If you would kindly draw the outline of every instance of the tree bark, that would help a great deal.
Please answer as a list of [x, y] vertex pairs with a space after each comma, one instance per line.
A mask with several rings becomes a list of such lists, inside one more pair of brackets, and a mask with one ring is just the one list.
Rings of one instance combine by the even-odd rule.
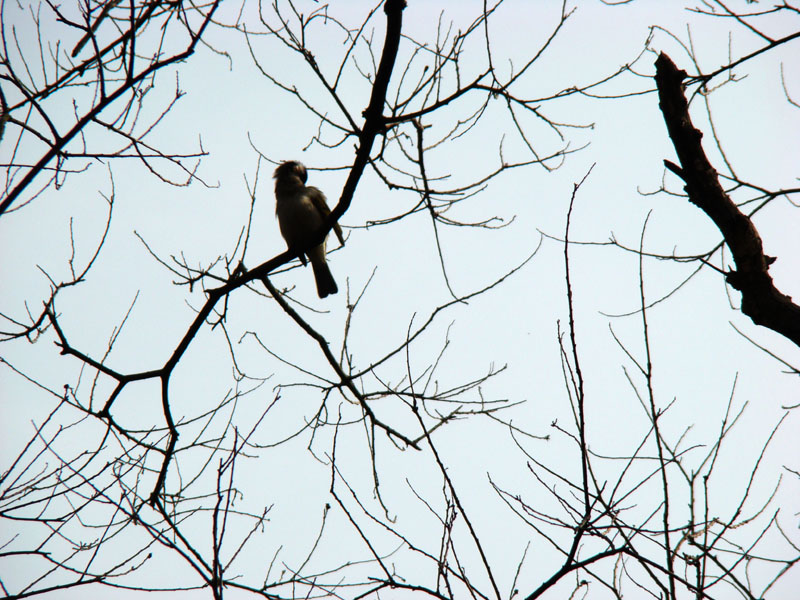
[[736, 269], [726, 273], [727, 282], [742, 293], [741, 310], [756, 324], [772, 329], [800, 346], [800, 309], [791, 299], [776, 288], [768, 271], [775, 258], [764, 255], [761, 238], [751, 219], [739, 209], [723, 189], [716, 171], [709, 162], [701, 144], [702, 132], [693, 127], [682, 81], [687, 77], [686, 71], [679, 70], [666, 53], [661, 53], [656, 61], [655, 79], [659, 96], [659, 106], [678, 157], [680, 167], [665, 159], [665, 165], [685, 182], [685, 189], [690, 201], [707, 214], [719, 229], [734, 258]]

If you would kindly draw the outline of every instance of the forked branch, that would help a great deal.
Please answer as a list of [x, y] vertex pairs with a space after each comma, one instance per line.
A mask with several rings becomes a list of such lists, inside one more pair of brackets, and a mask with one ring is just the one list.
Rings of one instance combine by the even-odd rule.
[[707, 214], [719, 229], [734, 258], [736, 269], [726, 273], [727, 282], [742, 293], [741, 309], [754, 323], [774, 330], [800, 346], [800, 307], [776, 288], [768, 271], [770, 265], [777, 259], [765, 255], [761, 238], [753, 222], [728, 196], [720, 183], [718, 174], [709, 161], [701, 145], [702, 133], [692, 123], [683, 83], [688, 73], [679, 69], [665, 53], [661, 53], [656, 62], [656, 80], [659, 96], [659, 105], [681, 166], [665, 160], [666, 167], [682, 179], [690, 201]]

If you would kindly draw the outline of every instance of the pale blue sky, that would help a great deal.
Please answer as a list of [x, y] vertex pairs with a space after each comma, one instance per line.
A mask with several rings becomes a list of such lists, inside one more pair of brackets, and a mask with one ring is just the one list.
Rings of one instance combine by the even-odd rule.
[[[17, 212], [0, 217], [0, 312], [22, 320], [26, 301], [34, 314], [50, 292], [44, 270], [56, 281], [67, 279], [71, 217], [77, 241], [76, 262], [85, 261], [102, 232], [113, 175], [115, 203], [109, 239], [88, 280], [58, 296], [61, 325], [77, 349], [100, 356], [137, 294], [136, 305], [106, 364], [125, 373], [161, 367], [205, 298], [197, 286], [192, 293], [150, 257], [135, 231], [163, 258], [181, 257], [199, 268], [232, 253], [251, 206], [245, 181], [254, 182], [259, 151], [273, 160], [299, 159], [311, 168], [352, 164], [353, 140], [333, 149], [307, 145], [319, 125], [293, 98], [259, 75], [238, 33], [212, 28], [207, 41], [234, 60], [203, 50], [179, 68], [180, 88], [187, 92], [153, 137], [166, 150], [207, 149], [199, 174], [207, 184], [178, 188], [159, 183], [135, 160], [93, 165]], [[661, 186], [664, 158], [675, 159], [653, 92], [622, 99], [569, 98], [541, 105], [551, 119], [593, 125], [593, 129], [567, 129], [564, 143], [545, 126], [528, 120], [529, 133], [541, 154], [590, 143], [553, 173], [534, 165], [506, 172], [447, 216], [471, 221], [496, 215], [515, 222], [502, 230], [440, 229], [451, 286], [461, 295], [483, 287], [524, 260], [540, 243], [540, 232], [561, 237], [572, 187], [595, 165], [577, 196], [571, 238], [636, 246], [649, 213], [645, 248], [652, 253], [692, 254], [714, 247], [720, 236], [705, 216], [682, 197], [640, 194]], [[721, 520], [733, 511], [759, 449], [787, 406], [798, 404], [796, 377], [738, 335], [732, 324], [797, 367], [799, 350], [729, 307], [739, 303], [739, 294], [725, 289], [722, 277], [708, 268], [649, 314], [657, 401], [662, 407], [676, 400], [663, 424], [674, 440], [689, 426], [685, 447], [712, 441], [736, 381], [733, 410], [749, 405], [723, 451], [713, 488]], [[491, 293], [447, 310], [411, 350], [410, 367], [418, 377], [450, 342], [434, 378], [442, 390], [506, 365], [508, 370], [482, 387], [483, 398], [525, 402], [504, 416], [534, 435], [553, 435], [552, 441], [525, 440], [525, 449], [567, 477], [578, 477], [577, 453], [549, 425], [571, 423], [558, 352], [557, 321], [566, 330], [563, 245], [546, 238], [533, 261]], [[296, 286], [294, 297], [324, 313], [306, 315], [340, 354], [349, 289], [353, 298], [376, 273], [351, 322], [347, 349], [361, 369], [404, 340], [410, 321], [417, 325], [449, 297], [439, 266], [429, 218], [423, 212], [393, 226], [362, 229], [364, 222], [401, 212], [416, 203], [415, 195], [389, 190], [368, 170], [342, 222], [350, 236], [345, 247], [328, 257], [341, 292], [321, 302], [315, 295], [310, 269], [295, 269], [272, 278], [278, 288]], [[635, 370], [609, 333], [609, 325], [638, 360], [643, 356], [640, 316], [608, 317], [634, 311], [639, 304], [638, 257], [609, 246], [574, 246], [570, 253], [591, 449], [601, 455], [632, 453], [648, 425], [622, 368]], [[673, 32], [685, 44], [691, 38], [705, 72], [728, 61], [730, 23], [679, 10], [676, 3], [641, 1], [615, 8], [588, 1], [579, 4], [560, 35], [516, 90], [522, 97], [540, 97], [608, 75], [639, 54], [653, 24]], [[529, 539], [535, 541], [518, 587], [527, 594], [562, 561], [512, 515], [489, 485], [487, 475], [499, 486], [554, 511], [504, 427], [483, 417], [450, 424], [435, 438], [506, 588]], [[800, 99], [796, 42], [736, 70], [747, 78], [716, 91], [709, 99], [726, 154], [741, 178], [770, 189], [797, 186], [799, 110], [785, 102], [780, 77], [781, 60], [789, 92]], [[266, 532], [236, 564], [245, 578], [257, 580], [279, 546], [285, 563], [297, 568], [315, 540], [330, 481], [324, 454], [330, 451], [332, 427], [307, 435], [237, 466], [244, 509], [275, 505]], [[266, 383], [243, 382], [235, 422], [245, 428], [275, 396], [275, 385], [314, 380], [280, 363], [261, 348], [255, 337], [284, 359], [333, 377], [320, 352], [268, 298], [241, 289], [230, 297], [227, 324], [240, 369]], [[429, 453], [401, 452], [377, 435], [382, 492], [401, 529], [422, 545], [436, 549], [436, 522], [408, 489], [407, 481], [439, 505], [442, 488]], [[205, 327], [172, 377], [173, 411], [185, 420], [211, 409], [236, 387], [227, 343], [220, 330]], [[474, 133], [431, 153], [428, 168], [457, 186], [497, 166], [501, 138], [506, 161], [529, 159], [497, 100]], [[541, 44], [557, 21], [560, 3], [516, 1], [501, 7], [491, 21], [494, 58], [502, 71]], [[52, 406], [52, 398], [0, 364], [2, 469]], [[782, 508], [784, 531], [798, 544], [798, 480], [782, 467], [798, 468], [797, 415], [792, 413], [767, 452], [749, 511], [765, 500], [779, 475], [785, 478], [775, 505]], [[768, 254], [780, 257], [771, 270], [779, 289], [800, 299], [798, 211], [779, 198], [756, 219]], [[59, 356], [50, 331], [35, 343], [4, 344], [2, 358], [59, 392], [67, 382], [88, 393], [94, 376], [73, 358]], [[246, 265], [251, 268], [285, 250], [274, 219], [271, 165], [262, 160]], [[323, 397], [312, 387], [286, 387], [257, 438], [264, 445], [286, 437], [313, 417]], [[253, 50], [278, 78], [298, 86], [337, 120], [336, 108], [296, 57], [271, 38], [256, 37]], [[410, 3], [405, 12], [406, 35], [430, 40], [440, 11], [459, 28], [471, 22], [481, 2]], [[156, 384], [130, 386], [114, 404], [115, 419], [141, 429], [161, 424]], [[342, 472], [374, 509], [363, 429], [354, 425], [338, 441]], [[331, 536], [324, 541], [312, 569], [331, 568], [345, 554], [353, 561], [369, 556], [335, 508]], [[644, 277], [649, 301], [666, 294], [696, 267], [646, 259]], [[324, 70], [341, 55], [341, 34], [321, 28], [310, 43]], [[310, 171], [309, 181], [336, 202], [347, 171]], [[451, 127], [474, 102], [469, 99], [427, 121], [431, 138]], [[145, 114], [156, 114], [175, 90], [175, 75], [162, 73]], [[627, 75], [599, 90], [610, 95], [653, 88], [652, 79]], [[668, 52], [680, 67], [693, 70], [675, 39], [656, 31], [650, 47]], [[342, 96], [356, 116], [366, 104], [368, 88], [353, 75]], [[763, 43], [740, 27], [730, 35], [730, 53], [737, 58]], [[377, 370], [382, 381], [393, 385], [407, 375], [404, 354]], [[479, 36], [463, 57], [463, 79], [484, 68]], [[90, 448], [102, 438], [103, 428], [84, 422], [70, 441]], [[357, 24], [366, 3], [346, 2], [330, 7], [343, 22]], [[414, 429], [394, 398], [376, 402], [376, 412]], [[165, 582], [192, 575], [180, 561], [170, 556]], [[327, 408], [357, 419], [357, 408], [333, 397]], [[24, 564], [14, 574], [0, 561], [0, 576], [9, 584], [27, 575]], [[647, 51], [635, 69], [652, 76], [655, 54]], [[797, 588], [800, 576], [790, 572], [774, 597]], [[725, 171], [708, 133], [704, 140], [712, 162]], [[776, 36], [798, 25], [787, 21], [766, 26]], [[619, 467], [598, 463], [598, 475], [612, 480]], [[698, 127], [708, 128], [699, 99], [692, 114]], [[375, 16], [376, 47], [382, 42], [383, 14]], [[208, 532], [198, 526], [196, 543], [207, 544]], [[669, 190], [681, 189], [674, 175], [665, 175]], [[97, 396], [109, 393], [109, 382], [99, 380]], [[381, 551], [389, 552], [397, 541], [381, 539]], [[88, 597], [84, 589], [58, 597]], [[186, 478], [199, 457], [187, 459]], [[678, 507], [688, 501], [676, 491]]]

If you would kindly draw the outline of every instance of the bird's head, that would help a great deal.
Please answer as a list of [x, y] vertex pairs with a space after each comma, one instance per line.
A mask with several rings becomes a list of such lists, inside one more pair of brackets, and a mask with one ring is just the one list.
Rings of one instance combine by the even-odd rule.
[[301, 182], [305, 183], [307, 179], [307, 171], [305, 166], [301, 163], [297, 161], [285, 161], [278, 166], [274, 172], [273, 178], [279, 181], [285, 181], [291, 177], [295, 177], [299, 178]]

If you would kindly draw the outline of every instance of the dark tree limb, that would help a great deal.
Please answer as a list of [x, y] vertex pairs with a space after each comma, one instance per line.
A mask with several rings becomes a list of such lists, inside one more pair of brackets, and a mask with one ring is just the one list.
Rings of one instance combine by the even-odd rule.
[[656, 61], [656, 83], [659, 95], [659, 105], [681, 166], [665, 160], [666, 167], [682, 179], [690, 201], [707, 214], [719, 229], [734, 258], [736, 269], [726, 274], [727, 283], [742, 293], [741, 310], [756, 324], [772, 329], [800, 346], [800, 307], [776, 288], [768, 270], [775, 258], [764, 255], [762, 241], [754, 224], [746, 214], [742, 213], [721, 186], [717, 172], [710, 163], [701, 144], [702, 132], [693, 127], [682, 83], [688, 73], [679, 69], [665, 53], [661, 53]]
[[[390, 80], [393, 73], [401, 38], [403, 19], [403, 12], [407, 5], [406, 0], [384, 0], [384, 11], [386, 18], [386, 30], [384, 44], [377, 70], [368, 105], [362, 113], [364, 120], [362, 128], [357, 132], [358, 140], [355, 159], [338, 201], [323, 223], [316, 237], [309, 242], [309, 247], [313, 247], [324, 241], [333, 227], [349, 208], [360, 180], [370, 159], [370, 154], [376, 138], [381, 134], [385, 134], [391, 122], [383, 112]], [[261, 264], [257, 269], [259, 274], [254, 271], [249, 274], [249, 279], [261, 278], [269, 273]], [[290, 259], [300, 255], [303, 249], [297, 249], [290, 254]]]
[[359, 141], [354, 163], [344, 187], [339, 201], [326, 220], [323, 228], [326, 234], [347, 210], [352, 200], [357, 185], [366, 167], [375, 138], [386, 129], [386, 119], [383, 113], [387, 92], [397, 56], [401, 38], [403, 11], [406, 7], [406, 0], [386, 0], [383, 8], [387, 18], [385, 40], [369, 103], [363, 114], [365, 120], [359, 135]]

